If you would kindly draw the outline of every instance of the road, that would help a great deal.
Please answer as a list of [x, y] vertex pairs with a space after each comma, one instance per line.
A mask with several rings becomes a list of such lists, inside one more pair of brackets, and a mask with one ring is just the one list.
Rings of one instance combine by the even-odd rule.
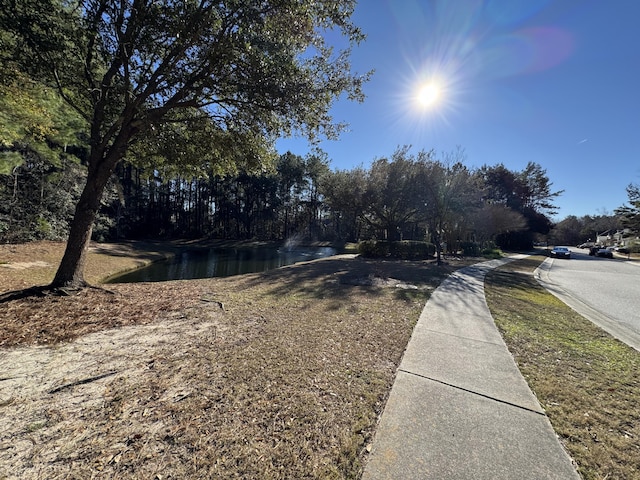
[[538, 270], [537, 277], [546, 288], [579, 313], [600, 326], [614, 336], [640, 351], [640, 261], [631, 262], [621, 258], [613, 259], [590, 257], [587, 250], [571, 248], [572, 256], [571, 260], [547, 258]]

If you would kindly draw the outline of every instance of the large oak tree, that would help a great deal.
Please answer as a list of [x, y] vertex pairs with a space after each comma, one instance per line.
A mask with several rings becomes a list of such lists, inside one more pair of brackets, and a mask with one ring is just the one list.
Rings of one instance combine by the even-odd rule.
[[[321, 136], [333, 137], [341, 130], [328, 113], [333, 101], [344, 93], [351, 99], [362, 100], [361, 86], [367, 77], [352, 74], [349, 61], [350, 49], [364, 38], [361, 32], [350, 20], [356, 0], [52, 0], [0, 0], [0, 29], [11, 36], [13, 48], [12, 61], [33, 78], [53, 87], [87, 123], [89, 146], [87, 181], [76, 208], [66, 248], [52, 287], [80, 287], [85, 285], [83, 274], [86, 252], [103, 191], [117, 164], [142, 145], [149, 145], [173, 132], [177, 123], [197, 132], [198, 154], [176, 152], [175, 161], [197, 158], [199, 162], [227, 166], [239, 161], [256, 165], [273, 155], [273, 143], [278, 135], [300, 133], [312, 139]], [[338, 32], [345, 48], [335, 52], [325, 38]]]

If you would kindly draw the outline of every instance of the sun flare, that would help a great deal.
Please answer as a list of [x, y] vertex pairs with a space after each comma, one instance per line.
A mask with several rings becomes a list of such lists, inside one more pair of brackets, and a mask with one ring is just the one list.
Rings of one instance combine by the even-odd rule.
[[441, 96], [441, 90], [439, 86], [435, 83], [429, 83], [424, 85], [419, 89], [418, 96], [418, 101], [421, 106], [426, 107], [431, 107], [436, 104], [440, 100]]

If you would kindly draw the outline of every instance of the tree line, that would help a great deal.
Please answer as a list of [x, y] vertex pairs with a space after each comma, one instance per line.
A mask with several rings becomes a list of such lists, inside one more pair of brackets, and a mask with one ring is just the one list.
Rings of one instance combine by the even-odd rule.
[[[329, 160], [320, 155], [301, 156], [288, 152], [279, 156], [271, 167], [258, 172], [246, 170], [235, 173], [201, 172], [197, 175], [187, 169], [137, 166], [126, 161], [119, 164], [105, 189], [93, 231], [94, 239], [105, 241], [139, 238], [192, 238], [209, 237], [225, 239], [282, 241], [293, 236], [311, 241], [352, 242], [368, 239], [432, 241], [439, 249], [446, 248], [457, 250], [463, 242], [494, 243], [506, 248], [528, 248], [537, 236], [547, 234], [552, 226], [549, 216], [554, 210], [552, 200], [560, 193], [551, 191], [551, 184], [544, 170], [532, 162], [522, 171], [512, 171], [501, 165], [470, 169], [465, 166], [463, 151], [438, 156], [432, 151], [411, 152], [409, 147], [401, 147], [390, 156], [374, 159], [368, 169], [362, 166], [349, 170], [331, 170]], [[65, 240], [86, 175], [81, 146], [74, 146], [75, 156], [68, 151], [55, 160], [17, 143], [4, 148], [4, 152], [20, 152], [23, 160], [0, 174], [0, 241], [13, 243], [41, 239]]]
[[[349, 53], [366, 37], [351, 20], [356, 0], [242, 0], [217, 1], [127, 0], [0, 0], [0, 81], [5, 99], [11, 101], [14, 91], [18, 114], [4, 113], [12, 121], [27, 120], [29, 127], [3, 130], [2, 145], [9, 146], [25, 137], [31, 148], [49, 149], [46, 140], [57, 132], [36, 128], [49, 122], [55, 109], [43, 111], [33, 104], [34, 96], [21, 94], [29, 90], [52, 92], [64, 103], [64, 108], [84, 125], [86, 176], [69, 225], [66, 248], [51, 287], [84, 287], [83, 273], [87, 249], [105, 192], [118, 166], [126, 160], [148, 172], [170, 169], [225, 173], [237, 171], [238, 166], [257, 169], [274, 159], [274, 142], [279, 136], [298, 133], [312, 140], [336, 137], [343, 127], [330, 114], [331, 105], [343, 94], [351, 100], [363, 101], [362, 85], [371, 74], [352, 72]], [[10, 169], [15, 175], [19, 152], [11, 151], [4, 158], [4, 170]], [[342, 40], [340, 49], [326, 40], [326, 33]]]
[[640, 252], [640, 186], [632, 183], [627, 186], [628, 203], [615, 209], [613, 214], [587, 215], [580, 217], [573, 215], [568, 216], [555, 224], [547, 240], [553, 244], [576, 245], [591, 241], [596, 241], [597, 235], [607, 232], [621, 232], [630, 250], [636, 252]]
[[[282, 240], [294, 234], [317, 240], [347, 241], [368, 238], [431, 240], [440, 251], [462, 241], [494, 241], [507, 248], [526, 248], [537, 234], [548, 233], [556, 195], [543, 168], [531, 162], [523, 171], [512, 171], [501, 165], [467, 169], [459, 152], [438, 157], [432, 152], [400, 148], [390, 156], [374, 159], [370, 167], [332, 172], [322, 155], [304, 157], [275, 153], [276, 138], [298, 134], [314, 142], [322, 138], [336, 139], [345, 126], [330, 117], [331, 105], [341, 97], [363, 102], [362, 87], [373, 72], [358, 73], [351, 70], [350, 53], [367, 37], [351, 20], [356, 0], [247, 0], [174, 2], [169, 0], [0, 0], [0, 242], [47, 238], [67, 238], [66, 250], [51, 287], [84, 287], [83, 271], [89, 239], [116, 239], [143, 236], [207, 236]], [[341, 38], [340, 49], [326, 39]]]

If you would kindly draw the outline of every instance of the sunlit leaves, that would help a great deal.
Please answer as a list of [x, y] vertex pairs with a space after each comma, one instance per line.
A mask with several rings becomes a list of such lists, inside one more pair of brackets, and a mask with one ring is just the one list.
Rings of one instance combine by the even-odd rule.
[[60, 164], [60, 155], [64, 154], [69, 145], [82, 145], [82, 133], [86, 128], [85, 124], [74, 111], [67, 106], [55, 91], [27, 78], [20, 72], [14, 69], [10, 71], [4, 70], [0, 84], [0, 148], [3, 152], [0, 164], [4, 165], [3, 171], [7, 171], [8, 159], [13, 166], [21, 163], [16, 155], [27, 150], [54, 164]]
[[[219, 126], [228, 125], [230, 117], [243, 130], [251, 129], [268, 141], [283, 133], [303, 132], [313, 138], [321, 134], [334, 138], [339, 129], [328, 113], [331, 103], [343, 92], [353, 99], [362, 100], [361, 85], [367, 76], [352, 75], [347, 52], [364, 37], [349, 19], [355, 2], [325, 0], [320, 2], [276, 1], [183, 2], [161, 1], [136, 3], [135, 8], [127, 1], [86, 0], [73, 10], [60, 0], [48, 0], [44, 3], [26, 0], [12, 11], [12, 0], [0, 0], [8, 8], [0, 20], [6, 30], [14, 32], [26, 49], [20, 57], [23, 61], [38, 64], [38, 69], [28, 69], [59, 89], [68, 101], [89, 120], [105, 124], [99, 128], [103, 135], [114, 135], [116, 131], [107, 127], [112, 123], [136, 121], [136, 131], [141, 131], [166, 120], [169, 111], [176, 108], [197, 108], [208, 114]], [[340, 31], [349, 41], [344, 53], [332, 54], [332, 48], [324, 42], [324, 33], [334, 29]], [[46, 39], [44, 33], [56, 29], [56, 34]]]

